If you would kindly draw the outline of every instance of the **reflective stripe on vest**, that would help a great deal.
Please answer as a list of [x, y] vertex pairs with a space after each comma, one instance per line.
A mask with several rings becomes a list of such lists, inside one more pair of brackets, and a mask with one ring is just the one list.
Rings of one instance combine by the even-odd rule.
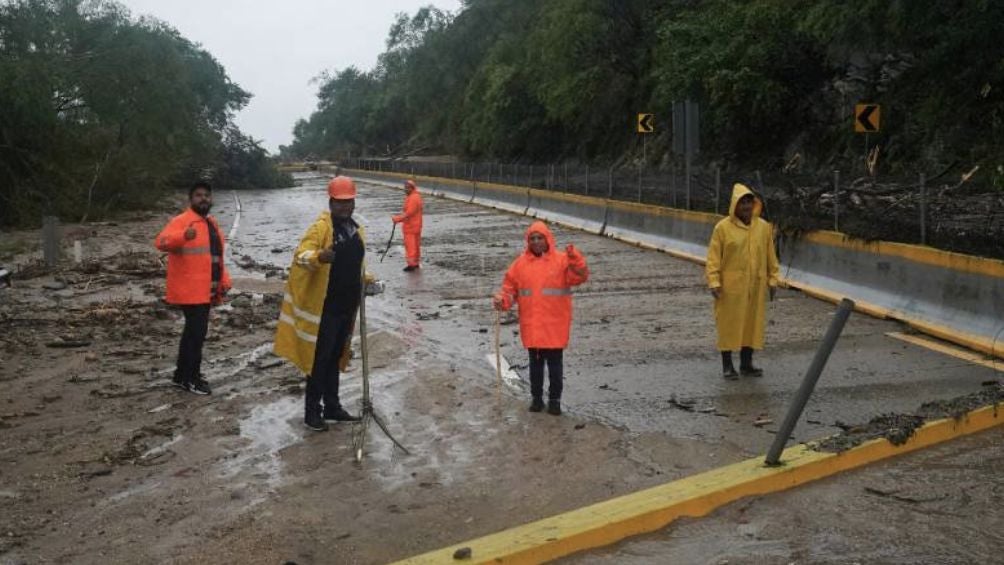
[[287, 293], [284, 296], [284, 302], [288, 303], [292, 309], [294, 316], [301, 319], [316, 325], [320, 325], [321, 317], [310, 313], [297, 307], [294, 303], [291, 295]]
[[177, 253], [184, 255], [191, 255], [210, 254], [209, 246], [199, 246], [197, 247], [187, 247], [179, 249]]
[[[544, 296], [565, 296], [573, 294], [571, 288], [541, 288], [540, 294]], [[520, 289], [519, 294], [521, 296], [532, 296], [533, 291], [530, 289]]]
[[543, 288], [540, 293], [545, 296], [564, 296], [572, 294], [572, 289], [565, 287], [567, 288]]
[[280, 322], [287, 324], [292, 327], [298, 338], [309, 343], [316, 343], [318, 337], [312, 335], [297, 328], [295, 320], [291, 316], [281, 312], [280, 315]]

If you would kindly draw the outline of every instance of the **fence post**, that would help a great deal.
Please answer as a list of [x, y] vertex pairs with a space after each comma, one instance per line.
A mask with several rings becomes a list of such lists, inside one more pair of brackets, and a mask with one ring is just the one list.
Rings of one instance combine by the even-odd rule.
[[922, 246], [927, 244], [926, 213], [927, 204], [926, 199], [926, 179], [924, 173], [920, 173], [919, 179], [920, 187], [920, 237]]
[[638, 171], [637, 195], [637, 201], [640, 203], [642, 200], [642, 175], [643, 165], [639, 164]]
[[676, 166], [675, 159], [671, 165], [670, 173], [671, 173], [670, 191], [671, 193], [671, 206], [675, 208], [677, 207], [677, 199], [676, 174]]
[[721, 183], [720, 170], [720, 166], [716, 166], [715, 173], [715, 213], [718, 214], [720, 209], [720, 193]]
[[840, 174], [839, 170], [834, 170], [834, 220], [834, 231], [839, 231], [839, 220], [840, 194], [839, 190], [840, 186]]
[[589, 177], [590, 175], [589, 166], [587, 163], [586, 167], [585, 176], [585, 188], [584, 192], [587, 196], [589, 192]]
[[612, 198], [613, 185], [612, 174], [613, 166], [611, 166], [608, 170], [608, 198]]
[[691, 161], [691, 153], [688, 151], [685, 156], [685, 205], [687, 210], [691, 210], [691, 184], [692, 180]]
[[54, 268], [59, 258], [59, 224], [58, 217], [54, 216], [43, 216], [43, 255], [45, 264], [47, 268]]
[[568, 192], [569, 188], [568, 173], [567, 161], [563, 166], [564, 170], [564, 180], [562, 188], [562, 192]]
[[844, 298], [839, 304], [837, 310], [796, 394], [777, 433], [765, 459], [766, 466], [775, 466], [780, 464], [780, 457], [806, 405], [842, 331], [855, 305], [850, 299]]

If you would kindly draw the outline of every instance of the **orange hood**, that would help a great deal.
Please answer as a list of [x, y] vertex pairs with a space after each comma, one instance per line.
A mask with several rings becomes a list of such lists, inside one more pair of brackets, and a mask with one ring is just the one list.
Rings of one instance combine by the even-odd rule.
[[556, 248], [555, 240], [553, 234], [544, 222], [538, 220], [532, 223], [527, 229], [525, 233], [525, 239], [526, 247], [524, 253], [528, 255], [534, 256], [534, 255], [530, 248], [530, 235], [535, 232], [544, 235], [548, 245], [548, 249], [541, 255], [545, 255], [554, 251]]

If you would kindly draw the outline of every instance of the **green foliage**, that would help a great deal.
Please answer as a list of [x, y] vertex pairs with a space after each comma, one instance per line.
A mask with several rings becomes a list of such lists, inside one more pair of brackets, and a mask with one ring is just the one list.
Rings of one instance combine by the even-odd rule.
[[634, 114], [644, 111], [657, 113], [656, 151], [665, 151], [669, 141], [671, 102], [690, 98], [701, 104], [703, 157], [762, 167], [785, 162], [797, 151], [804, 163], [826, 170], [860, 157], [861, 137], [853, 132], [852, 113], [855, 102], [882, 103], [882, 132], [870, 141], [883, 146], [883, 167], [939, 169], [954, 162], [980, 164], [999, 155], [1004, 146], [1004, 46], [1004, 3], [992, 1], [768, 0], [694, 2], [690, 0], [470, 0], [453, 16], [426, 7], [412, 16], [401, 14], [391, 28], [386, 51], [373, 71], [350, 69], [324, 77], [317, 112], [297, 125], [289, 155], [325, 157], [447, 151], [478, 158], [540, 161], [559, 158], [616, 159], [632, 152], [639, 139], [633, 132]]
[[[16, 0], [0, 4], [0, 137], [0, 224], [36, 223], [43, 212], [79, 220], [119, 208], [146, 205], [174, 182], [188, 184], [194, 178], [221, 168], [226, 174], [220, 179], [213, 178], [217, 185], [259, 186], [269, 176], [257, 168], [266, 156], [248, 147], [246, 140], [232, 145], [232, 115], [246, 104], [251, 95], [229, 80], [222, 66], [208, 53], [179, 35], [175, 30], [155, 20], [133, 20], [126, 9], [113, 2], [73, 0]], [[254, 181], [237, 176], [234, 162], [244, 150]], [[266, 182], [274, 184], [285, 180], [274, 177]]]

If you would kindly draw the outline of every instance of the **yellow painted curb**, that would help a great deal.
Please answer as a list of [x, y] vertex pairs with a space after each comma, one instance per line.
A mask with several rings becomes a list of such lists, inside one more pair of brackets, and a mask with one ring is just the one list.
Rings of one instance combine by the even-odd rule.
[[788, 448], [782, 455], [783, 467], [766, 467], [761, 457], [715, 469], [689, 477], [472, 540], [459, 542], [449, 547], [399, 561], [400, 565], [415, 565], [459, 563], [452, 557], [457, 548], [470, 547], [472, 554], [464, 563], [485, 563], [528, 564], [549, 561], [581, 551], [609, 545], [629, 537], [662, 529], [680, 517], [700, 517], [741, 498], [781, 491], [844, 471], [1000, 425], [1004, 419], [995, 406], [989, 406], [971, 412], [958, 419], [943, 419], [924, 424], [904, 445], [896, 446], [884, 439], [876, 439], [839, 454], [817, 452], [804, 445]]
[[884, 241], [867, 241], [853, 238], [843, 233], [824, 230], [817, 230], [803, 235], [804, 239], [811, 242], [884, 256], [898, 257], [917, 263], [943, 268], [949, 270], [999, 278], [1004, 278], [1004, 261], [952, 252], [926, 246]]

